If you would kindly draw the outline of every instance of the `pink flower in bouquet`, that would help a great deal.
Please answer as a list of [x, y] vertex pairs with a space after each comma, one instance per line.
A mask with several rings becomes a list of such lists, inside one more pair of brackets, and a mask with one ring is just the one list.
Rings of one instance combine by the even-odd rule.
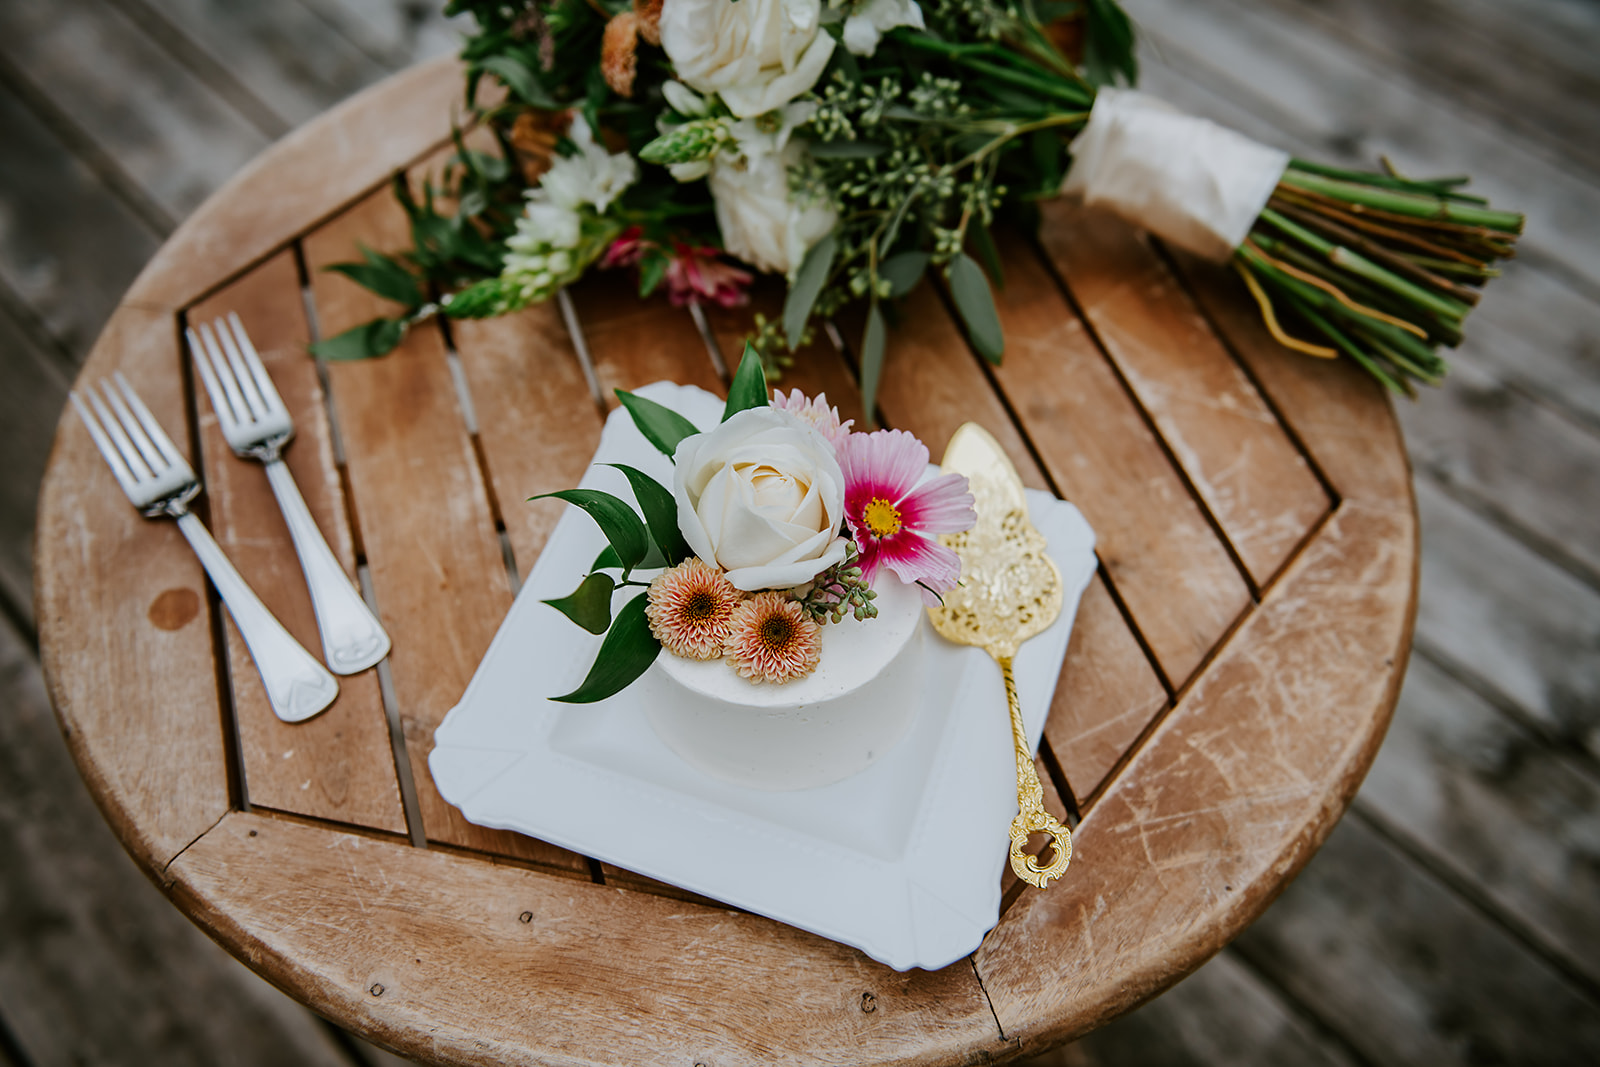
[[735, 614], [743, 595], [729, 583], [721, 571], [692, 556], [686, 561], [661, 573], [648, 586], [645, 612], [652, 633], [668, 652], [685, 658], [701, 660], [718, 658], [730, 633]]
[[600, 266], [604, 269], [633, 265], [639, 261], [645, 251], [655, 246], [653, 242], [642, 240], [642, 227], [635, 225], [628, 228], [614, 240], [601, 259]]
[[718, 249], [710, 247], [692, 247], [678, 242], [673, 258], [667, 266], [665, 278], [671, 303], [679, 307], [698, 297], [728, 308], [744, 305], [748, 300], [746, 289], [753, 280], [752, 275], [722, 260]]
[[928, 449], [917, 437], [900, 430], [881, 430], [869, 434], [853, 432], [835, 447], [845, 479], [845, 513], [859, 552], [863, 577], [871, 583], [879, 568], [886, 566], [904, 582], [922, 584], [925, 603], [937, 604], [937, 594], [955, 588], [960, 575], [960, 561], [954, 552], [936, 542], [933, 535], [968, 530], [977, 522], [966, 477], [954, 474], [939, 476], [919, 486], [929, 460]]
[[771, 407], [791, 413], [811, 424], [835, 447], [849, 433], [854, 419], [841, 422], [837, 408], [828, 406], [825, 393], [820, 393], [814, 398], [806, 398], [799, 389], [793, 389], [787, 397], [775, 388]]
[[799, 603], [784, 593], [767, 591], [743, 601], [734, 612], [725, 652], [739, 675], [753, 681], [778, 684], [810, 674], [820, 662], [820, 628], [804, 611]]

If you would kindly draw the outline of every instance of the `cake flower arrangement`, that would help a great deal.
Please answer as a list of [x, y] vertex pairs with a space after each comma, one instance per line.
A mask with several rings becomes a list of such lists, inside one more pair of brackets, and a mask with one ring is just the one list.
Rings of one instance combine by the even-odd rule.
[[[754, 317], [751, 339], [770, 371], [777, 371], [847, 304], [863, 304], [864, 331], [853, 338], [865, 411], [872, 414], [897, 301], [930, 278], [941, 281], [976, 353], [999, 363], [1005, 346], [993, 291], [1005, 278], [991, 230], [999, 219], [1026, 229], [1037, 220], [1037, 201], [1065, 193], [1113, 210], [1172, 244], [1237, 269], [1269, 329], [1284, 346], [1314, 357], [1352, 359], [1397, 393], [1440, 381], [1447, 367], [1437, 348], [1461, 342], [1463, 321], [1500, 259], [1511, 255], [1523, 220], [1462, 191], [1466, 178], [1411, 179], [1394, 172], [1355, 172], [1299, 160], [1123, 87], [1137, 77], [1132, 26], [1113, 0], [452, 0], [447, 9], [477, 20], [464, 48], [470, 125], [494, 138], [491, 152], [468, 147], [465, 136], [441, 184], [417, 197], [402, 178], [395, 185], [412, 223], [413, 249], [335, 267], [405, 309], [316, 344], [324, 358], [363, 358], [392, 350], [410, 326], [431, 316], [499, 316], [550, 298], [591, 268], [636, 269], [642, 298], [664, 288], [674, 303], [743, 304], [753, 271], [782, 274], [789, 284], [780, 322]], [[502, 91], [479, 94], [487, 78]]]
[[[719, 425], [703, 433], [670, 408], [624, 390], [616, 393], [642, 435], [674, 463], [670, 489], [636, 467], [617, 465], [632, 489], [639, 510], [613, 494], [583, 487], [548, 494], [585, 510], [609, 542], [572, 595], [546, 602], [589, 631], [604, 636], [594, 664], [580, 687], [554, 700], [577, 703], [599, 701], [622, 690], [645, 672], [660, 652], [695, 660], [719, 660], [752, 684], [779, 685], [810, 675], [821, 662], [821, 628], [850, 616], [861, 622], [876, 617], [876, 584], [894, 580], [919, 587], [925, 603], [935, 604], [960, 581], [960, 559], [935, 537], [970, 529], [977, 519], [965, 476], [952, 474], [926, 478], [929, 453], [922, 441], [901, 430], [855, 431], [821, 395], [769, 393], [760, 357], [747, 345]], [[630, 587], [644, 589], [612, 613], [617, 590]]]

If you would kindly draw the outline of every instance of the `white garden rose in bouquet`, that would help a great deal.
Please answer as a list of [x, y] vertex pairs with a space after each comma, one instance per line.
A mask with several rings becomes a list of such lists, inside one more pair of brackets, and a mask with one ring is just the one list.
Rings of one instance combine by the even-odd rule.
[[664, 0], [660, 17], [660, 43], [681, 82], [704, 93], [716, 93], [734, 117], [756, 117], [780, 107], [815, 86], [836, 47], [834, 39], [821, 31], [821, 1], [810, 0]]

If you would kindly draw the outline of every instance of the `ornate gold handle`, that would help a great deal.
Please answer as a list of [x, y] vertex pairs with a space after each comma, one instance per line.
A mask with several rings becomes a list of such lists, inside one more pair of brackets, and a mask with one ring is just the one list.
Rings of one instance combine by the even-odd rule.
[[[1043, 792], [1021, 717], [1019, 700], [1016, 690], [1011, 657], [996, 657], [1002, 669], [1007, 697], [1014, 744], [1017, 771], [1018, 813], [1011, 825], [1010, 863], [1017, 877], [1041, 890], [1066, 872], [1072, 856], [1071, 831], [1043, 807]], [[1053, 856], [1050, 863], [1040, 867], [1037, 857], [1024, 852], [1031, 833], [1049, 834]]]

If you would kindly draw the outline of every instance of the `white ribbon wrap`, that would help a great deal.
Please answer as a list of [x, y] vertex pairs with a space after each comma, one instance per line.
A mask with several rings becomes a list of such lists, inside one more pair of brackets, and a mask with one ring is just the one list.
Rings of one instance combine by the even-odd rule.
[[1086, 204], [1102, 207], [1172, 243], [1213, 261], [1225, 262], [1245, 238], [1289, 163], [1289, 154], [1258, 143], [1210, 121], [1183, 114], [1162, 101], [1134, 90], [1100, 89], [1085, 127], [1072, 144], [1074, 162], [1061, 189], [1064, 194], [1081, 196]]

